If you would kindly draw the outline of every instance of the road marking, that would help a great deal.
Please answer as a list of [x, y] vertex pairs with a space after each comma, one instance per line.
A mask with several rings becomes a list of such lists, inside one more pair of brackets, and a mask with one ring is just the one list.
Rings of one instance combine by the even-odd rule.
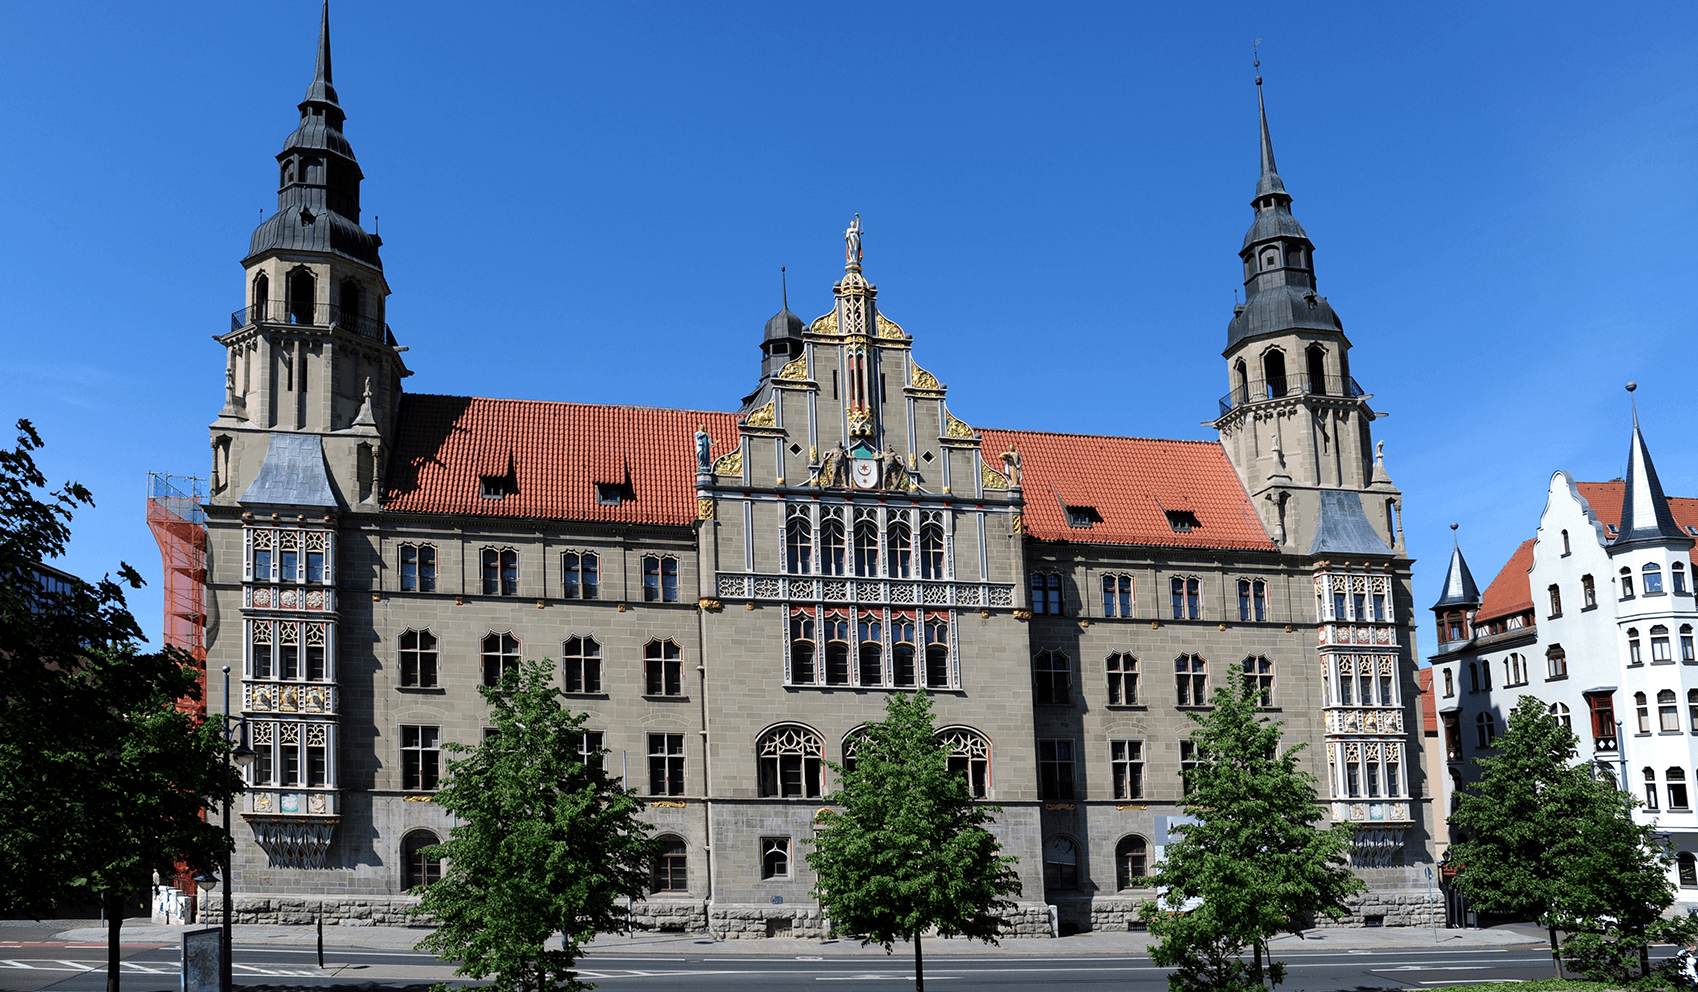
[[77, 962], [61, 959], [53, 959], [58, 963], [69, 966], [74, 969], [82, 971], [93, 971], [95, 969]]
[[151, 974], [178, 974], [180, 969], [172, 969], [168, 970], [153, 968], [131, 961], [122, 961], [120, 966], [134, 969], [139, 972]]
[[1527, 981], [1523, 979], [1485, 979], [1477, 982], [1473, 980], [1460, 981], [1430, 981], [1418, 983], [1424, 985], [1470, 984], [1513, 983], [1521, 983]]
[[[864, 974], [860, 975], [836, 976], [815, 976], [816, 981], [864, 981], [897, 980], [911, 982], [916, 980], [913, 974]], [[952, 980], [957, 979], [961, 976], [935, 975], [927, 975], [928, 980]]]
[[16, 969], [36, 970], [34, 966], [13, 960], [0, 960], [0, 964]]

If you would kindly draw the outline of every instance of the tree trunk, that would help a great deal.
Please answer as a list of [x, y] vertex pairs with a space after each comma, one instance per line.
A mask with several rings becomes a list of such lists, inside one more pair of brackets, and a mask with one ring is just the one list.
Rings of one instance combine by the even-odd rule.
[[1263, 979], [1263, 949], [1262, 945], [1259, 941], [1254, 944], [1254, 952], [1252, 976], [1252, 980], [1259, 986], [1264, 984]]
[[104, 894], [108, 929], [106, 992], [120, 992], [120, 955], [123, 900], [114, 890], [109, 890]]
[[1564, 978], [1563, 969], [1554, 923], [1550, 922], [1548, 926], [1549, 941], [1557, 978], [1560, 979]]
[[1651, 972], [1651, 968], [1649, 956], [1648, 944], [1642, 944], [1640, 948], [1640, 955], [1641, 977], [1648, 977]]
[[924, 992], [923, 958], [920, 933], [916, 932], [913, 939], [915, 952], [916, 974], [916, 992]]

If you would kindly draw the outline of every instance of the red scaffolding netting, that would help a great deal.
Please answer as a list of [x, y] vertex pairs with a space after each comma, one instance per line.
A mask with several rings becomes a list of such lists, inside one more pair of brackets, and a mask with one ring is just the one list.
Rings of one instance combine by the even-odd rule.
[[164, 643], [190, 653], [200, 669], [201, 701], [182, 700], [179, 706], [205, 716], [205, 658], [204, 626], [206, 617], [205, 582], [207, 571], [207, 546], [202, 481], [195, 477], [149, 472], [146, 519], [162, 555]]

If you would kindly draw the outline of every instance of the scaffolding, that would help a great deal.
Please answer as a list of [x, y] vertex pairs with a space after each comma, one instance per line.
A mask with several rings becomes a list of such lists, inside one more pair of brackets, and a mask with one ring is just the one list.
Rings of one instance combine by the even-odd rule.
[[202, 479], [149, 471], [146, 520], [161, 552], [163, 570], [164, 644], [186, 651], [197, 664], [200, 701], [179, 700], [179, 707], [204, 717], [206, 713], [206, 651], [204, 635], [206, 616], [207, 535], [202, 501], [204, 494]]

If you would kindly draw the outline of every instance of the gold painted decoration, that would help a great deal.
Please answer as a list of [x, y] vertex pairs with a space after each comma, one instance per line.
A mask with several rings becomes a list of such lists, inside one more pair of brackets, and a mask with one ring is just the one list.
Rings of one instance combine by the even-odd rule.
[[679, 800], [650, 800], [647, 804], [654, 807], [669, 808], [677, 808], [681, 809], [687, 807], [687, 802]]
[[738, 447], [720, 458], [715, 462], [714, 469], [715, 474], [740, 476], [743, 470], [742, 465], [742, 448]]
[[698, 497], [698, 520], [712, 520], [715, 515], [715, 504], [713, 499], [708, 497]]
[[776, 395], [766, 405], [751, 412], [744, 422], [748, 427], [776, 427]]
[[971, 427], [956, 417], [945, 408], [946, 426], [945, 435], [950, 438], [969, 440], [974, 439], [974, 433]]
[[981, 463], [983, 489], [988, 490], [1005, 490], [1009, 489], [1007, 479], [988, 464]]
[[904, 340], [909, 337], [900, 326], [879, 313], [876, 320], [877, 337]]
[[809, 379], [806, 354], [784, 365], [777, 377], [782, 380], [805, 381]]
[[809, 329], [811, 333], [826, 335], [839, 335], [837, 313], [835, 309], [829, 313], [818, 318], [813, 322]]
[[1012, 616], [1019, 621], [1028, 621], [1032, 619], [1032, 611], [1024, 609], [1016, 609], [1012, 611]]
[[912, 382], [914, 389], [942, 391], [946, 388], [934, 375], [911, 361]]
[[698, 599], [698, 608], [704, 611], [717, 611], [723, 609], [723, 604], [721, 600], [713, 598], [704, 598]]
[[1023, 514], [1019, 513], [1015, 513], [1011, 515], [1011, 529], [1014, 534], [1025, 534], [1024, 525]]
[[848, 424], [850, 434], [858, 436], [870, 436], [873, 432], [872, 419], [868, 411], [858, 409], [849, 411]]

